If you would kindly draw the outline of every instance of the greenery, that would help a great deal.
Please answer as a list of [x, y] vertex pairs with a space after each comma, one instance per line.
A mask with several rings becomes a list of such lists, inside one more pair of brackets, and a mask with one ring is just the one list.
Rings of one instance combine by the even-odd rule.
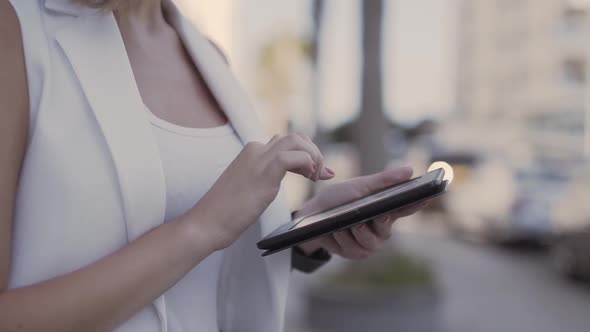
[[397, 254], [389, 254], [366, 262], [352, 262], [339, 272], [327, 276], [324, 281], [324, 284], [340, 288], [364, 290], [379, 290], [417, 286], [434, 285], [434, 276], [432, 270], [426, 263], [418, 261], [408, 256]]

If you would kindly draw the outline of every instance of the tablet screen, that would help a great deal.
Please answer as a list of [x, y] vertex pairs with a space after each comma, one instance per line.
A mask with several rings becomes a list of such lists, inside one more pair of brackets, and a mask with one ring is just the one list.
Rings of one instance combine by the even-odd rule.
[[405, 191], [412, 189], [423, 183], [422, 178], [416, 178], [412, 180], [377, 193], [334, 208], [305, 218], [290, 228], [292, 230], [301, 228], [333, 216], [345, 213], [351, 210], [354, 210], [371, 203], [390, 196], [402, 193]]

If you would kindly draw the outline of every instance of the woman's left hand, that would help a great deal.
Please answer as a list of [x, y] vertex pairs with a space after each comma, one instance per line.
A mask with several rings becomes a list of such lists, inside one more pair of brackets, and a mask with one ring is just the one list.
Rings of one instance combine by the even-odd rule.
[[[309, 255], [321, 248], [346, 258], [355, 259], [363, 259], [378, 251], [391, 236], [391, 226], [399, 218], [411, 215], [426, 206], [428, 202], [423, 202], [379, 217], [369, 223], [360, 224], [349, 229], [336, 232], [302, 244], [298, 247], [305, 253]], [[359, 177], [340, 183], [328, 186], [323, 189], [300, 209], [295, 216], [307, 215], [319, 212], [368, 195], [411, 178], [413, 172], [411, 168], [404, 167], [385, 171], [371, 175]]]

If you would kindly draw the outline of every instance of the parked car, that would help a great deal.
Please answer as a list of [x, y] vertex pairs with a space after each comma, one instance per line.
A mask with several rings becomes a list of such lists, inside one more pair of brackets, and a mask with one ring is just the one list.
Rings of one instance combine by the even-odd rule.
[[573, 177], [567, 188], [558, 199], [554, 213], [554, 218], [556, 221], [557, 235], [553, 244], [552, 255], [552, 261], [555, 268], [565, 276], [585, 279], [590, 281], [590, 206], [589, 202], [590, 194], [590, 171], [587, 167], [580, 171], [578, 175]]
[[530, 242], [542, 244], [548, 244], [557, 231], [552, 211], [555, 205], [555, 201], [566, 186], [569, 177], [565, 173], [537, 166], [532, 168], [515, 170], [516, 194], [508, 215], [504, 222], [492, 219], [489, 223], [491, 236], [498, 243], [515, 243]]

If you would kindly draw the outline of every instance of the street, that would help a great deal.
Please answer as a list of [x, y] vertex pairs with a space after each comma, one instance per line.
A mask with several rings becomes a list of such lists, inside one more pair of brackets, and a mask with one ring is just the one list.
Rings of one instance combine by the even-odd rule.
[[[590, 332], [590, 288], [563, 280], [551, 269], [546, 252], [526, 250], [512, 250], [471, 243], [449, 238], [443, 231], [413, 229], [408, 231], [400, 231], [392, 242], [407, 253], [417, 255], [432, 262], [443, 294], [442, 317], [443, 332], [496, 332], [500, 331], [515, 332]], [[307, 332], [301, 318], [302, 309], [301, 292], [306, 283], [311, 282], [317, 276], [304, 276], [297, 273], [293, 279], [288, 315], [288, 325], [287, 332]], [[338, 260], [334, 265], [327, 268], [327, 272], [339, 264]]]

